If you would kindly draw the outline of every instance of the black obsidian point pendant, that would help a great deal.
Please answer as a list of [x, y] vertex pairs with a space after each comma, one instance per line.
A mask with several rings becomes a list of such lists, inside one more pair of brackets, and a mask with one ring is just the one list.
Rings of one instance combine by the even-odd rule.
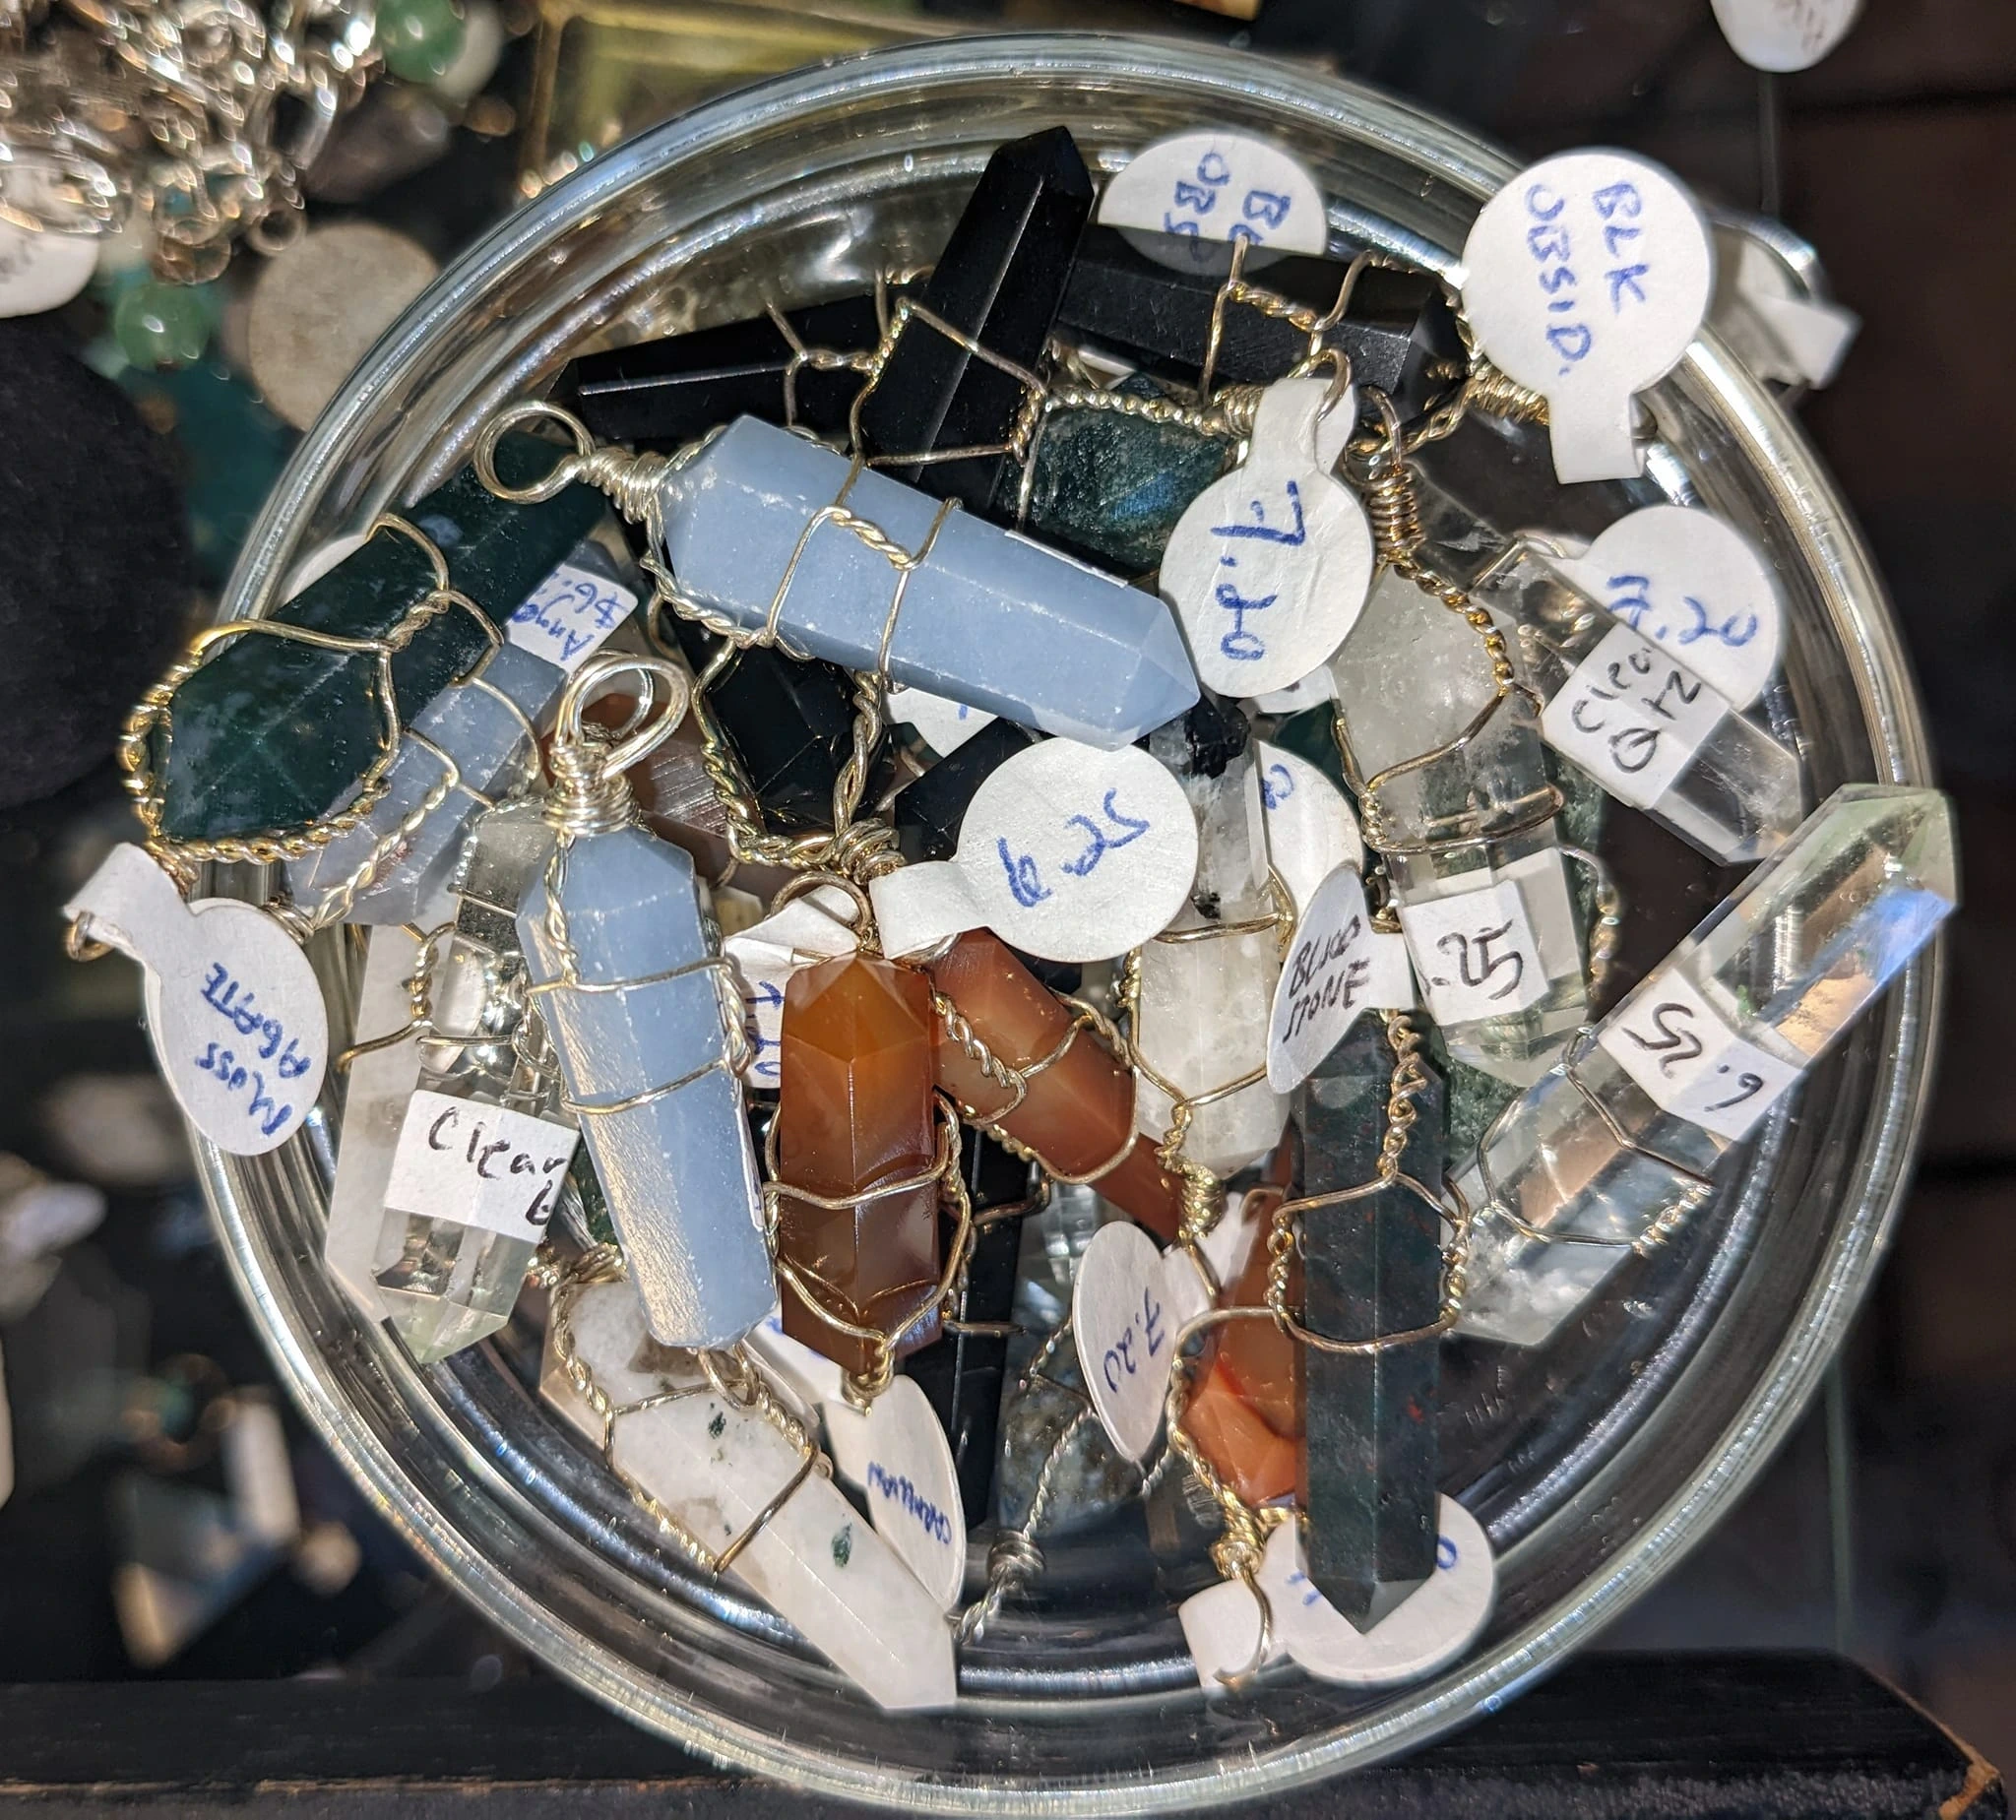
[[[1002, 446], [1025, 403], [1025, 385], [1009, 367], [1034, 369], [1045, 348], [1095, 197], [1091, 177], [1067, 129], [1056, 127], [1003, 145], [990, 158], [918, 301], [927, 317], [907, 321], [859, 410], [860, 447], [890, 474], [940, 498], [956, 498], [972, 510], [985, 512], [993, 500], [1006, 456], [988, 453], [950, 461], [903, 461], [904, 457]], [[975, 353], [944, 330], [971, 341], [1008, 366]]]

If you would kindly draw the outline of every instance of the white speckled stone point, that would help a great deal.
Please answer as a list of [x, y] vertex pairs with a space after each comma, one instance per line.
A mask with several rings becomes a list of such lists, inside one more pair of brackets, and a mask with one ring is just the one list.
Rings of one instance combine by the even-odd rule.
[[584, 991], [563, 985], [538, 992], [536, 1001], [556, 1049], [569, 1098], [578, 1105], [613, 1104], [683, 1079], [686, 1083], [621, 1110], [581, 1115], [582, 1129], [631, 1274], [658, 1340], [675, 1347], [728, 1346], [764, 1318], [776, 1297], [770, 1263], [760, 1228], [760, 1194], [739, 1084], [728, 1071], [723, 986], [705, 963], [711, 954], [689, 855], [635, 825], [572, 840], [529, 891], [518, 914], [519, 936], [533, 980], [541, 988], [562, 975], [562, 954], [547, 910], [553, 885]]
[[[938, 1602], [829, 1478], [815, 1472], [801, 1482], [754, 1533], [728, 1571], [887, 1710], [947, 1708], [957, 1697], [952, 1631]], [[615, 1467], [661, 1501], [707, 1548], [722, 1551], [742, 1535], [798, 1471], [802, 1457], [774, 1424], [714, 1392], [688, 1360], [651, 1346], [630, 1285], [619, 1283], [582, 1290], [573, 1310], [577, 1351], [615, 1410], [610, 1456]], [[600, 1427], [562, 1373], [549, 1367], [542, 1375], [542, 1394], [592, 1439], [600, 1441]], [[648, 1409], [624, 1409], [667, 1393], [689, 1392]]]
[[[1103, 749], [1117, 749], [1185, 711], [1197, 698], [1197, 681], [1175, 620], [1163, 600], [965, 512], [947, 515], [924, 560], [910, 572], [888, 649], [892, 680]], [[848, 458], [788, 432], [744, 416], [696, 459], [661, 482], [666, 553], [683, 592], [747, 629], [762, 629], [790, 572], [776, 629], [809, 654], [857, 670], [875, 670], [902, 572], [850, 529], [830, 520], [806, 531], [839, 497], [850, 473]], [[873, 471], [861, 472], [844, 504], [913, 555], [924, 546], [942, 502]]]
[[[1658, 1161], [1663, 1156], [1704, 1179], [1922, 948], [1958, 902], [1952, 821], [1946, 798], [1931, 790], [1858, 784], [1842, 788], [1597, 1027], [1595, 1041], [1574, 1065], [1588, 1098], [1560, 1070], [1547, 1075], [1514, 1104], [1458, 1185], [1480, 1214], [1474, 1228], [1462, 1332], [1522, 1345], [1540, 1344], [1599, 1287], [1654, 1224], [1707, 1199], [1711, 1186]], [[1556, 1241], [1529, 1239], [1484, 1207], [1488, 1199]]]
[[[1272, 995], [1281, 968], [1280, 929], [1266, 928], [1183, 942], [1150, 941], [1142, 946], [1137, 1048], [1145, 1064], [1187, 1096], [1201, 1096], [1265, 1066]], [[1264, 920], [1275, 908], [1268, 891], [1269, 858], [1256, 750], [1250, 743], [1214, 778], [1195, 774], [1187, 761], [1183, 729], [1180, 725], [1157, 730], [1149, 750], [1175, 773], [1199, 820], [1199, 857], [1190, 897], [1171, 924], [1172, 931]], [[1184, 1138], [1183, 1157], [1221, 1175], [1232, 1173], [1274, 1149], [1288, 1117], [1288, 1099], [1261, 1078], [1231, 1095], [1196, 1107]], [[1144, 1076], [1137, 1098], [1137, 1128], [1161, 1141], [1173, 1112], [1168, 1096]]]

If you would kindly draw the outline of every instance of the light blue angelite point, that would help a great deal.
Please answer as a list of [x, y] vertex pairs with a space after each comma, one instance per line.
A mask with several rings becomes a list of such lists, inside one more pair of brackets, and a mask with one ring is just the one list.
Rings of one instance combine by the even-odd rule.
[[[1009, 531], [957, 510], [944, 519], [926, 558], [910, 573], [888, 652], [891, 679], [1101, 748], [1118, 749], [1187, 710], [1199, 689], [1181, 634], [1166, 602]], [[763, 629], [788, 569], [791, 574], [776, 628], [792, 646], [854, 670], [875, 669], [901, 572], [850, 527], [829, 521], [804, 533], [816, 513], [833, 505], [849, 477], [848, 458], [789, 432], [745, 416], [729, 426], [704, 454], [661, 482], [666, 553], [683, 593], [747, 629]], [[921, 550], [942, 502], [870, 470], [858, 475], [843, 504], [908, 552]]]
[[[559, 667], [507, 642], [491, 655], [478, 680], [445, 689], [416, 717], [410, 728], [456, 761], [462, 784], [426, 815], [353, 904], [346, 919], [364, 924], [416, 924], [429, 928], [454, 916], [450, 878], [463, 832], [479, 803], [473, 792], [491, 795], [526, 749], [526, 722], [536, 723], [566, 679]], [[440, 782], [444, 774], [436, 755], [409, 739], [403, 741], [386, 781], [385, 792], [355, 827], [288, 866], [288, 880], [295, 902], [308, 904], [348, 877], [370, 852]]]
[[[574, 839], [561, 855], [560, 903], [580, 980], [592, 985], [647, 980], [615, 992], [555, 989], [536, 996], [571, 1100], [610, 1103], [680, 1079], [725, 1057], [727, 1040], [714, 972], [705, 969], [667, 979], [652, 977], [707, 960], [712, 951], [702, 920], [691, 859], [681, 850], [634, 826]], [[655, 1337], [668, 1347], [727, 1347], [765, 1318], [777, 1291], [761, 1228], [760, 1191], [739, 1083], [719, 1065], [678, 1088], [617, 1112], [582, 1114], [580, 1122], [628, 1266]], [[547, 921], [550, 870], [529, 889], [516, 920], [531, 978], [541, 985], [560, 976], [561, 959]]]

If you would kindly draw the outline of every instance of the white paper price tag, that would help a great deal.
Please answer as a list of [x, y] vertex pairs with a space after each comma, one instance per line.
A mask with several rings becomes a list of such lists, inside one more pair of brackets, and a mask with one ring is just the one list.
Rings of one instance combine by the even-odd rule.
[[1247, 461], [1207, 488], [1187, 508], [1171, 535], [1160, 569], [1160, 589], [1177, 612], [1202, 683], [1235, 697], [1256, 696], [1293, 684], [1327, 661], [1354, 623], [1370, 587], [1374, 549], [1368, 522], [1354, 492], [1329, 474], [1355, 415], [1348, 393], [1324, 415], [1327, 381], [1286, 380], [1269, 387], [1259, 404]]
[[579, 1138], [578, 1130], [496, 1105], [423, 1090], [414, 1092], [403, 1125], [386, 1193], [386, 1207], [535, 1242], [543, 1237]]
[[854, 952], [860, 943], [852, 924], [855, 903], [843, 889], [822, 885], [723, 941], [723, 953], [730, 965], [745, 1003], [750, 1056], [741, 1073], [755, 1087], [776, 1087], [780, 1078], [782, 1014], [786, 987], [791, 974], [805, 967]]
[[1322, 193], [1308, 170], [1290, 154], [1264, 141], [1223, 129], [1180, 133], [1151, 144], [1107, 183], [1098, 217], [1103, 223], [1185, 239], [1192, 244], [1179, 253], [1166, 242], [1137, 242], [1153, 257], [1179, 269], [1224, 271], [1223, 243], [1242, 238], [1254, 249], [1319, 254], [1328, 250], [1328, 229]]
[[1771, 1054], [1737, 1035], [1684, 975], [1670, 972], [1645, 982], [1602, 1024], [1598, 1042], [1662, 1108], [1732, 1142], [1740, 1141], [1802, 1073], [1802, 1066]]
[[1286, 1653], [1277, 1625], [1268, 1632], [1268, 1652], [1263, 1661], [1254, 1660], [1262, 1637], [1261, 1607], [1251, 1592], [1241, 1580], [1221, 1581], [1184, 1600], [1178, 1607], [1178, 1619], [1202, 1688], [1208, 1694], [1226, 1694], [1230, 1681], [1284, 1660]]
[[1593, 541], [1583, 555], [1560, 565], [1577, 585], [1643, 637], [1670, 653], [1736, 710], [1753, 704], [1778, 666], [1782, 635], [1781, 605], [1771, 568], [1751, 543], [1726, 522], [1703, 510], [1670, 505], [1648, 507], [1619, 519]]
[[1357, 821], [1346, 796], [1316, 766], [1285, 749], [1260, 741], [1255, 748], [1270, 856], [1298, 910], [1305, 909], [1318, 886], [1341, 864], [1361, 872], [1364, 848]]
[[1275, 990], [1270, 1017], [1267, 1052], [1267, 1083], [1278, 1094], [1292, 1093], [1341, 1041], [1360, 1013], [1374, 1006], [1373, 936], [1359, 874], [1354, 867], [1340, 866], [1319, 887], [1297, 920], [1292, 944]]
[[966, 1528], [953, 1456], [945, 1432], [919, 1384], [900, 1374], [863, 1413], [841, 1412], [860, 1423], [861, 1484], [874, 1527], [945, 1609], [950, 1610], [960, 1600], [966, 1565]]
[[1478, 889], [1402, 905], [1398, 914], [1430, 1013], [1438, 1024], [1452, 1025], [1518, 1013], [1540, 1002], [1549, 990], [1539, 939], [1518, 882], [1503, 878]]
[[991, 713], [915, 688], [894, 687], [888, 692], [887, 707], [891, 720], [912, 725], [934, 751], [943, 756], [956, 750], [996, 718]]
[[[816, 1423], [822, 1412], [832, 1408], [858, 1419], [860, 1412], [845, 1403], [845, 1374], [838, 1363], [784, 1333], [780, 1309], [774, 1307], [768, 1317], [746, 1336], [745, 1343], [764, 1365], [775, 1389], [781, 1389], [802, 1416]], [[850, 1427], [845, 1434], [833, 1437], [829, 1448], [836, 1470], [847, 1482], [857, 1486], [861, 1484], [866, 1462], [855, 1442], [856, 1428]]]
[[1709, 228], [1691, 195], [1662, 166], [1618, 151], [1566, 152], [1526, 168], [1484, 205], [1465, 245], [1464, 304], [1486, 354], [1513, 379], [1546, 396], [1556, 475], [1564, 482], [1634, 476], [1642, 465], [1632, 437], [1632, 397], [1672, 370], [1701, 325], [1713, 291], [1714, 258]]
[[56, 308], [78, 296], [94, 272], [97, 259], [97, 240], [89, 236], [28, 231], [0, 220], [0, 317], [21, 317]]
[[1729, 42], [1743, 61], [1760, 70], [1783, 73], [1807, 69], [1825, 57], [1845, 36], [1860, 13], [1861, 0], [1713, 0], [1715, 14]]
[[1640, 809], [1654, 805], [1683, 773], [1704, 742], [1730, 712], [1728, 703], [1682, 663], [1621, 623], [1606, 635], [1544, 709], [1541, 731], [1548, 743], [1582, 768], [1619, 800]]
[[1718, 256], [1721, 270], [1711, 321], [1732, 352], [1760, 378], [1824, 387], [1835, 377], [1861, 325], [1858, 315], [1838, 303], [1806, 293], [1778, 255], [1738, 229], [1718, 229]]
[[1268, 691], [1242, 700], [1250, 714], [1289, 716], [1334, 701], [1336, 697], [1335, 679], [1327, 663], [1286, 688]]
[[547, 576], [516, 610], [504, 629], [510, 643], [557, 666], [571, 676], [636, 609], [638, 596], [619, 582], [586, 567], [564, 562]]
[[145, 967], [148, 1025], [159, 1066], [177, 1101], [203, 1135], [230, 1155], [261, 1155], [285, 1142], [299, 1127], [319, 1093], [328, 1060], [327, 1008], [308, 960], [281, 924], [251, 905], [220, 899], [186, 906], [162, 869], [140, 847], [117, 846], [64, 910], [87, 918], [84, 933], [131, 955]]
[[1019, 950], [1056, 961], [1092, 961], [1124, 953], [1165, 929], [1182, 906], [1197, 868], [1198, 835], [1194, 813], [1173, 775], [1143, 750], [1129, 746], [1108, 753], [1065, 738], [1050, 738], [1018, 754], [992, 772], [972, 799], [953, 860], [909, 865], [872, 882], [870, 893], [885, 952], [910, 955], [964, 929], [986, 925]]
[[1120, 1221], [1100, 1228], [1081, 1258], [1073, 1295], [1073, 1328], [1084, 1377], [1097, 1414], [1115, 1446], [1131, 1460], [1144, 1461], [1159, 1431], [1174, 1354], [1175, 1310], [1167, 1305], [1163, 1254], [1144, 1230]]
[[1283, 1525], [1270, 1539], [1259, 1579], [1272, 1603], [1276, 1625], [1287, 1654], [1310, 1674], [1336, 1685], [1373, 1687], [1413, 1682], [1453, 1661], [1482, 1632], [1495, 1598], [1495, 1562], [1487, 1538], [1474, 1517], [1446, 1495], [1437, 1500], [1437, 1561], [1428, 1579], [1369, 1630], [1362, 1631], [1336, 1610], [1306, 1578], [1296, 1525]]

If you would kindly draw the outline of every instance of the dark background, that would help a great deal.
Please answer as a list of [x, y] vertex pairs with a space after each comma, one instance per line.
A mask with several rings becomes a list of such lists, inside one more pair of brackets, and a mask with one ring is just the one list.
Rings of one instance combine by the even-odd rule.
[[[2016, 748], [2008, 714], [2016, 692], [2016, 373], [2007, 351], [2016, 251], [2016, 7], [2007, 0], [1870, 0], [1848, 41], [1815, 71], [1774, 80], [1745, 69], [1725, 45], [1705, 0], [1267, 0], [1246, 27], [1176, 5], [1078, 6], [1069, 23], [1194, 32], [1325, 62], [1433, 104], [1533, 156], [1580, 143], [1619, 143], [1660, 157], [1709, 199], [1778, 215], [1819, 249], [1837, 296], [1864, 319], [1841, 378], [1801, 412], [1878, 552], [1919, 669], [1945, 784], [1959, 803], [1967, 899], [1948, 935], [1952, 964], [1942, 1079], [1918, 1180], [1877, 1291], [1824, 1399], [1735, 1515], [1605, 1638], [1628, 1648], [1836, 1647], [1880, 1669], [1996, 1760], [2016, 1759], [2016, 1085], [2003, 1061], [2016, 996], [2006, 959], [2016, 910]], [[90, 1458], [63, 1461], [46, 1440], [75, 1420], [76, 1379], [107, 1366], [142, 1401], [176, 1354], [201, 1353], [232, 1384], [267, 1381], [267, 1365], [236, 1307], [198, 1199], [158, 1136], [152, 1178], [115, 1195], [106, 1224], [73, 1252], [40, 1308], [3, 1333], [26, 1482], [0, 1517], [0, 1683], [135, 1676], [467, 1675], [477, 1686], [532, 1670], [424, 1576], [309, 1439], [294, 1433], [294, 1468], [310, 1527], [340, 1525], [355, 1544], [352, 1573], [284, 1559], [231, 1590], [220, 1616], [163, 1667], [141, 1670], [123, 1646], [109, 1588], [126, 1544], [110, 1514], [138, 1474], [215, 1488], [215, 1461], [163, 1474], [113, 1412]], [[75, 969], [57, 958], [57, 906], [90, 848], [124, 817], [109, 769], [47, 803], [0, 816], [0, 1142], [60, 1172], [153, 1130], [129, 1102], [50, 1118], [48, 1088], [79, 1072], [140, 1077], [148, 1064], [131, 1020], [130, 969]], [[461, 135], [443, 162], [366, 206], [412, 224], [444, 254], [510, 198], [510, 139]], [[1055, 24], [1054, 9], [1009, 6], [1010, 24]]]

